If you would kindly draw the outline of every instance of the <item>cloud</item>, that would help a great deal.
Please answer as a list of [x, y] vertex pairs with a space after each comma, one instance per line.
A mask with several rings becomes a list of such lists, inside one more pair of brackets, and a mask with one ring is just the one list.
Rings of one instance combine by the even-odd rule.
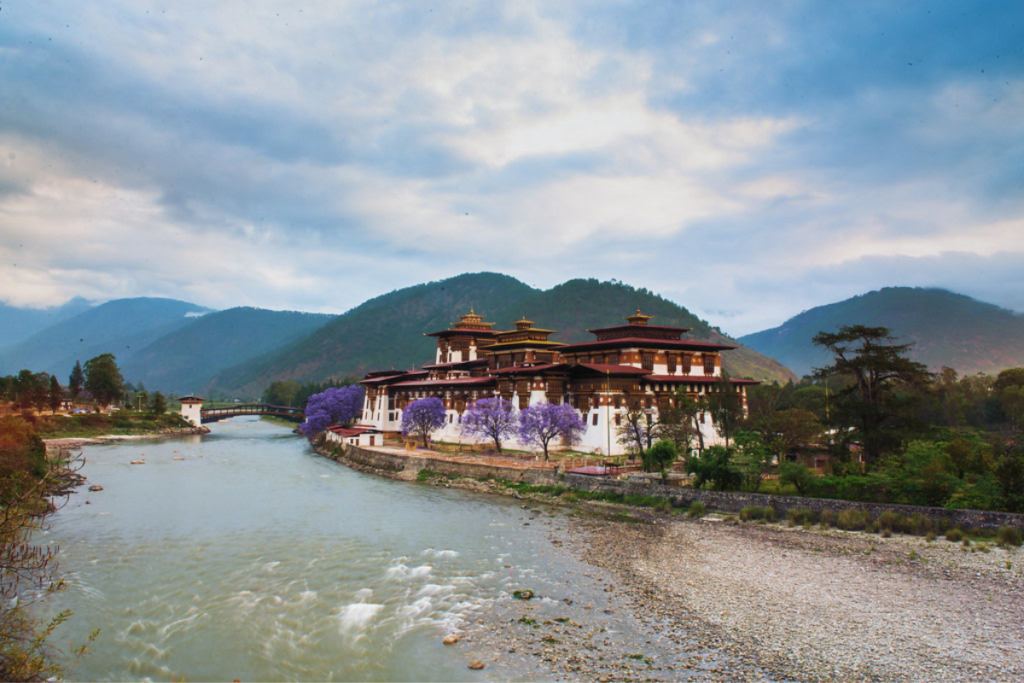
[[665, 293], [736, 335], [775, 325], [799, 310], [892, 284], [940, 285], [1019, 309], [1011, 265], [1023, 251], [1024, 58], [1017, 35], [1024, 11], [1009, 3], [965, 9], [956, 3], [835, 5], [796, 1], [777, 4], [604, 1], [461, 3], [311, 2], [299, 7], [253, 0], [159, 6], [121, 1], [92, 5], [5, 2], [0, 34], [0, 300], [19, 305], [53, 305], [78, 294], [93, 299], [146, 295], [186, 298], [215, 308], [240, 305], [340, 312], [386, 290], [469, 271], [498, 269], [545, 288], [572, 277], [615, 278]]

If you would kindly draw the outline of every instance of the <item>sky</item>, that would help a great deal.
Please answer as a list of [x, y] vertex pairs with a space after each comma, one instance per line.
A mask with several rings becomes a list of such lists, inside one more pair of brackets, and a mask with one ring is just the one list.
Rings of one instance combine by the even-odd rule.
[[219, 309], [240, 306], [341, 313], [378, 294], [467, 272], [501, 271], [543, 290], [573, 278], [613, 279], [655, 291], [736, 336], [776, 326], [801, 311], [888, 286], [943, 287], [1021, 312], [1024, 303], [1024, 3], [1010, 1], [690, 2], [607, 0], [483, 2], [103, 0], [0, 0], [0, 302], [21, 307], [46, 307], [80, 296], [95, 301], [141, 296], [172, 297]]

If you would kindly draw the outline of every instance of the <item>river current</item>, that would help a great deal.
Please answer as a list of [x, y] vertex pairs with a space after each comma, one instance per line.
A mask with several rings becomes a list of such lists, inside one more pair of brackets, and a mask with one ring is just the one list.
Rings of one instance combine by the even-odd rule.
[[86, 680], [480, 680], [480, 673], [466, 669], [466, 652], [440, 645], [440, 639], [525, 584], [535, 589], [566, 580], [566, 557], [552, 548], [548, 533], [566, 523], [561, 515], [540, 515], [528, 524], [515, 500], [394, 481], [358, 473], [320, 456], [286, 428], [247, 417], [214, 424], [210, 434], [165, 440], [131, 441], [85, 448], [85, 476], [105, 490], [92, 493], [82, 486], [55, 518], [46, 540], [60, 545], [60, 569], [69, 587], [46, 603], [47, 611], [70, 608], [75, 614], [54, 636], [57, 644], [81, 643], [92, 628], [102, 629], [89, 654], [74, 665], [71, 675]]

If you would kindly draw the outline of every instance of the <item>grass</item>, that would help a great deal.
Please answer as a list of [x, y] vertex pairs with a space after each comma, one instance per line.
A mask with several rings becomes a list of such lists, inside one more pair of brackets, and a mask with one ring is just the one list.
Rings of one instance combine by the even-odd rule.
[[193, 426], [176, 413], [167, 413], [161, 416], [156, 416], [146, 413], [122, 411], [110, 415], [102, 414], [90, 414], [63, 416], [45, 416], [36, 427], [37, 432], [43, 439], [104, 436], [109, 435], [137, 435], [154, 434], [166, 429], [185, 428]]

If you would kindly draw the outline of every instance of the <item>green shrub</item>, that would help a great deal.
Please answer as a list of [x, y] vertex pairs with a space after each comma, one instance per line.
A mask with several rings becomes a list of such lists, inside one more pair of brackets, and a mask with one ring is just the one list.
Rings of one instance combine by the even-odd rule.
[[958, 542], [963, 541], [966, 535], [963, 530], [958, 527], [954, 527], [947, 530], [945, 534], [946, 540], [952, 542]]
[[878, 525], [879, 529], [894, 532], [906, 533], [912, 526], [911, 522], [902, 514], [886, 510], [881, 513], [876, 521]]
[[761, 507], [755, 506], [748, 506], [741, 509], [739, 513], [739, 519], [742, 521], [753, 521], [763, 519], [763, 511]]
[[820, 516], [820, 525], [823, 529], [827, 529], [836, 525], [837, 521], [837, 514], [831, 510], [824, 510]]
[[790, 526], [806, 526], [812, 524], [816, 521], [816, 516], [814, 512], [808, 509], [796, 508], [798, 509], [791, 509], [787, 515], [787, 521]]
[[1024, 543], [1024, 538], [1020, 529], [1012, 526], [1003, 526], [998, 529], [997, 536], [999, 545], [1019, 547]]
[[934, 537], [933, 524], [930, 518], [920, 513], [915, 513], [908, 521], [908, 532], [920, 536], [924, 536], [930, 534]]
[[687, 512], [687, 516], [693, 518], [702, 518], [706, 513], [706, 505], [701, 501], [695, 501], [690, 504]]
[[764, 507], [763, 510], [763, 518], [766, 522], [773, 523], [777, 521], [777, 516], [774, 508], [770, 507]]
[[872, 524], [871, 514], [866, 510], [847, 509], [840, 512], [837, 517], [835, 525], [840, 529], [849, 530], [863, 530]]
[[934, 531], [928, 531], [925, 537], [925, 540], [930, 543], [932, 542], [936, 539], [936, 535]]

